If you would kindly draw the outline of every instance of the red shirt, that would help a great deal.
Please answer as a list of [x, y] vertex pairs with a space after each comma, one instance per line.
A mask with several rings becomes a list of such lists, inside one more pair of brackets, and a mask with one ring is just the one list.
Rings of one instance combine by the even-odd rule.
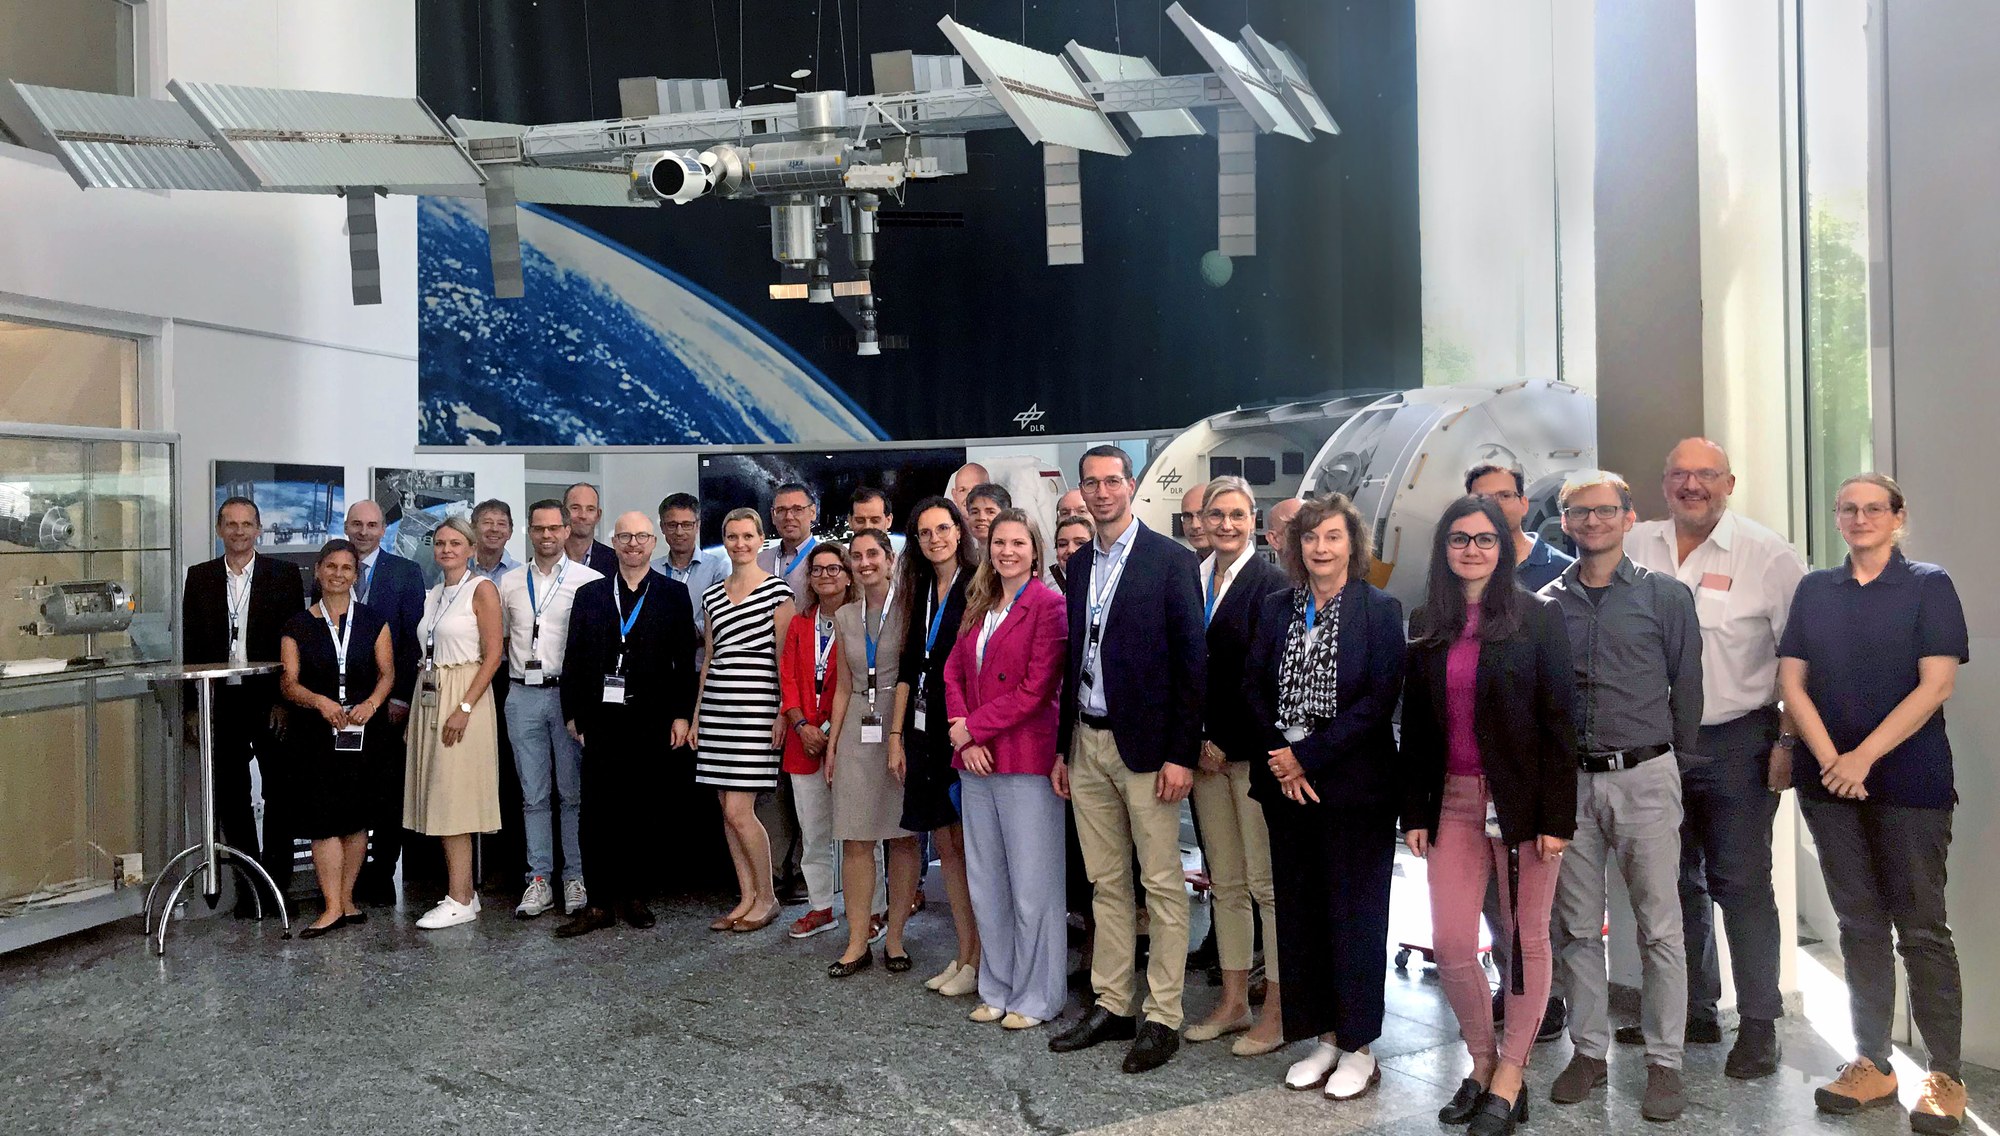
[[[797, 709], [804, 713], [805, 721], [824, 731], [830, 718], [841, 650], [829, 631], [829, 638], [822, 644], [818, 630], [820, 611], [816, 604], [791, 620], [781, 654], [781, 718], [790, 721], [790, 711]], [[784, 772], [806, 774], [817, 772], [821, 767], [821, 760], [808, 756], [796, 729], [787, 729], [781, 767]], [[823, 680], [815, 683], [816, 660], [823, 647], [825, 651], [826, 669]]]

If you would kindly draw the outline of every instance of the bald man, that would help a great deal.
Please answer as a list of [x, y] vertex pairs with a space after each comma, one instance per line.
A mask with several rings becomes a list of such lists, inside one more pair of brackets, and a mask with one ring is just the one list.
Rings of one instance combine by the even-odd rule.
[[1182, 498], [1179, 517], [1185, 542], [1199, 557], [1205, 557], [1211, 548], [1202, 521], [1202, 514], [1207, 486], [1205, 482], [1190, 489]]
[[976, 487], [991, 480], [986, 467], [977, 463], [963, 464], [954, 474], [948, 486], [948, 496], [963, 514], [966, 509], [967, 495]]
[[[417, 630], [423, 614], [426, 587], [421, 569], [414, 561], [381, 550], [385, 527], [383, 512], [374, 500], [364, 499], [349, 507], [343, 533], [356, 548], [360, 561], [353, 597], [384, 616], [390, 630], [396, 673], [387, 710], [392, 726], [399, 731], [407, 717], [419, 658]], [[355, 885], [357, 902], [392, 906], [396, 899], [393, 877], [402, 848], [404, 765], [401, 742], [393, 747], [393, 757], [380, 763], [371, 779], [370, 805], [371, 855]]]
[[1268, 546], [1278, 553], [1282, 564], [1286, 537], [1290, 524], [1304, 503], [1300, 497], [1290, 497], [1272, 506], [1266, 512], [1266, 538]]
[[1059, 497], [1056, 508], [1058, 525], [1074, 517], [1091, 520], [1080, 488], [1071, 488]]

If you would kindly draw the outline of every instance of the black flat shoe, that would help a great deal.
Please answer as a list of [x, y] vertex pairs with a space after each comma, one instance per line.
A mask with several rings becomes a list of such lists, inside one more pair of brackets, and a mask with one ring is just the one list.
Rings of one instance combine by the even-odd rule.
[[899, 974], [908, 972], [912, 969], [913, 963], [911, 957], [906, 954], [884, 954], [884, 967], [887, 972]]
[[337, 918], [334, 922], [324, 925], [308, 925], [299, 931], [298, 936], [301, 940], [316, 939], [340, 928], [346, 925], [346, 920]]
[[365, 912], [359, 912], [342, 916], [340, 923], [343, 925], [357, 925], [367, 923], [368, 917]]
[[1481, 1094], [1479, 1105], [1470, 1122], [1467, 1136], [1512, 1136], [1517, 1126], [1528, 1121], [1527, 1099], [1528, 1091], [1525, 1082], [1511, 1105], [1490, 1092]]
[[1474, 1078], [1464, 1078], [1450, 1102], [1438, 1111], [1438, 1121], [1448, 1125], [1463, 1125], [1469, 1123], [1479, 1108], [1485, 1090]]
[[850, 962], [836, 960], [827, 966], [827, 976], [836, 979], [846, 978], [873, 967], [873, 952], [865, 952], [862, 956]]

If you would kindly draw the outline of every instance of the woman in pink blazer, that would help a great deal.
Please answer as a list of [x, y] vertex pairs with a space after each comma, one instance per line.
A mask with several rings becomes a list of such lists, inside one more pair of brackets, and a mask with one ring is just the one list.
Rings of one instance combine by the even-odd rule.
[[985, 558], [966, 592], [966, 615], [945, 670], [947, 712], [959, 781], [968, 881], [983, 954], [978, 991], [982, 1003], [969, 1015], [974, 1022], [1000, 1022], [1005, 1029], [1027, 1029], [1058, 1017], [1066, 1001], [1065, 807], [1050, 778], [1056, 757], [1059, 692], [1066, 665], [1067, 618], [1063, 597], [1041, 581], [1046, 561], [1039, 530], [1020, 509], [1006, 509], [991, 522]]

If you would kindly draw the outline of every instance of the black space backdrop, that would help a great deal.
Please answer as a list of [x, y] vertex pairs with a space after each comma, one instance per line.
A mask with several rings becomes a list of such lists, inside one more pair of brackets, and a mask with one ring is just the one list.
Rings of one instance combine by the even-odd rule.
[[[1015, 414], [1039, 404], [1042, 433], [1106, 435], [1176, 428], [1230, 407], [1340, 390], [1414, 387], [1422, 381], [1413, 0], [1183, 0], [1195, 18], [1232, 38], [1246, 21], [1300, 55], [1344, 133], [1305, 143], [1274, 134], [1258, 139], [1259, 255], [1235, 260], [1233, 279], [1218, 289], [1203, 282], [1199, 258], [1216, 245], [1216, 157], [1213, 137], [1140, 141], [1129, 158], [1083, 155], [1084, 265], [1045, 265], [1040, 150], [1012, 131], [971, 134], [969, 175], [910, 184], [907, 208], [964, 212], [964, 228], [883, 228], [875, 276], [883, 336], [907, 336], [908, 347], [858, 359], [846, 321], [826, 307], [766, 298], [779, 267], [769, 259], [768, 213], [759, 202], [710, 200], [656, 210], [565, 208], [560, 211], [697, 281], [765, 325], [839, 383], [895, 439], [1017, 436]], [[951, 51], [935, 22], [946, 13], [979, 30], [1058, 54], [1066, 41], [1150, 57], [1167, 75], [1207, 70], [1162, 12], [1169, 0], [1036, 0], [1006, 0], [475, 0], [418, 0], [419, 92], [438, 114], [530, 123], [617, 117], [620, 76], [727, 77], [732, 93], [812, 67], [817, 77], [798, 84], [871, 92], [866, 55], [877, 50]]]

